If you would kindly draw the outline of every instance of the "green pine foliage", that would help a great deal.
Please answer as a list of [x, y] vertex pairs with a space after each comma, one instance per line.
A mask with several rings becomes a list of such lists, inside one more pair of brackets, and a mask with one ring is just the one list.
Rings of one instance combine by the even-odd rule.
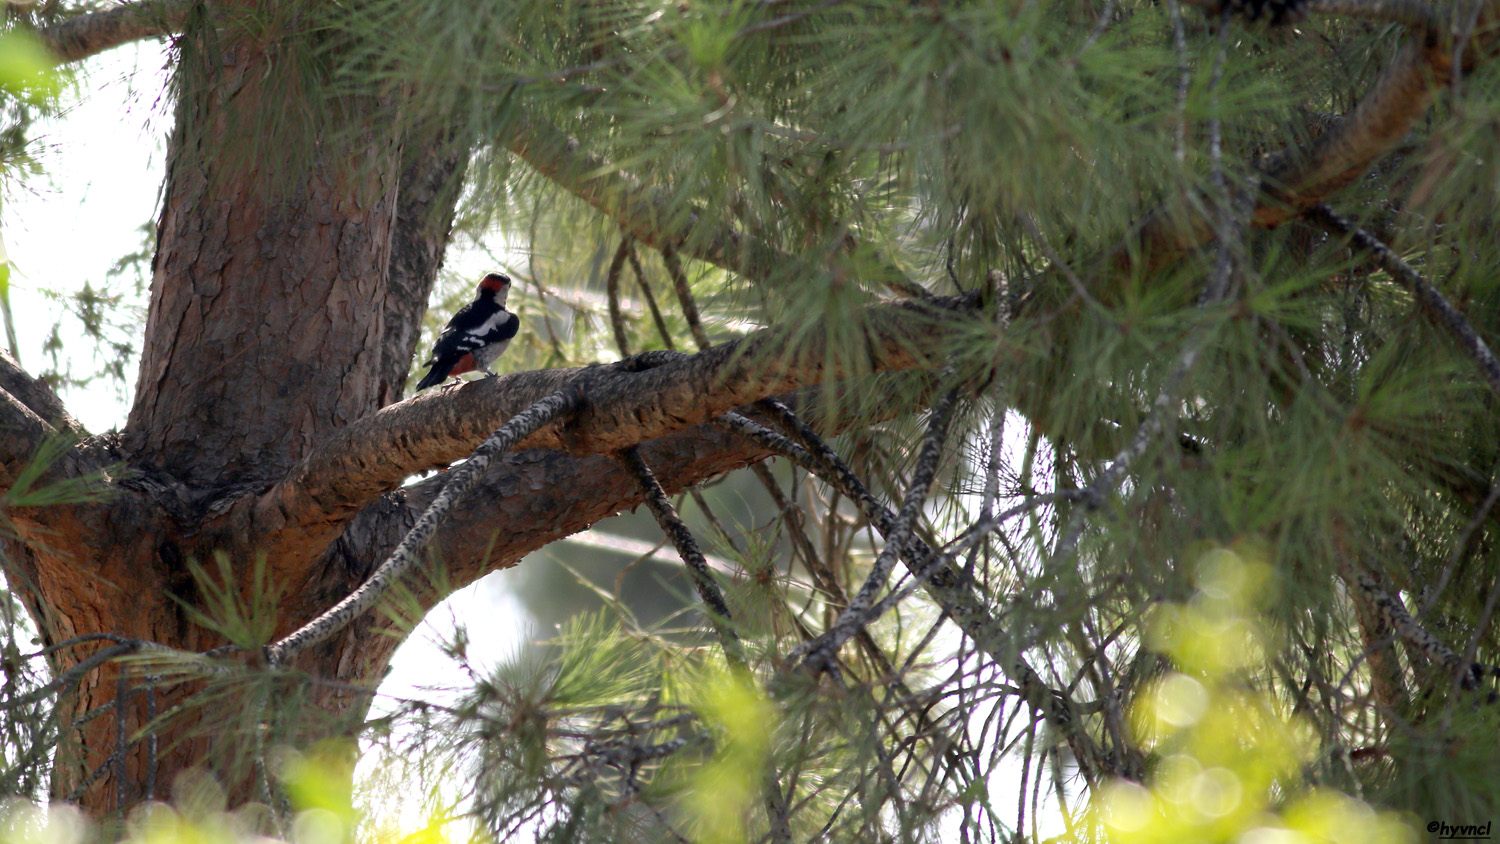
[[[751, 662], [742, 670], [727, 659], [680, 572], [656, 573], [670, 607], [644, 623], [608, 580], [571, 568], [605, 606], [499, 667], [473, 665], [461, 640], [447, 650], [469, 683], [451, 704], [399, 700], [360, 736], [427, 818], [461, 816], [479, 838], [551, 841], [982, 841], [1027, 839], [1229, 841], [1260, 828], [1327, 841], [1342, 823], [1397, 842], [1429, 820], [1482, 824], [1500, 808], [1492, 676], [1461, 689], [1454, 670], [1363, 611], [1354, 571], [1366, 573], [1463, 662], [1495, 665], [1497, 401], [1475, 364], [1401, 283], [1341, 240], [1302, 220], [1263, 230], [1242, 219], [1168, 267], [1119, 272], [1109, 256], [1152, 211], [1182, 221], [1233, 206], [1262, 157], [1310, 140], [1358, 103], [1403, 41], [1399, 25], [1328, 16], [1270, 30], [1164, 3], [655, 0], [263, 3], [227, 18], [192, 17], [193, 37], [216, 25], [261, 33], [279, 56], [266, 82], [289, 106], [247, 135], [266, 145], [369, 143], [369, 104], [402, 98], [384, 117], [415, 137], [439, 124], [474, 149], [459, 230], [476, 237], [496, 226], [529, 254], [515, 306], [528, 325], [505, 366], [570, 366], [617, 355], [604, 292], [623, 217], [672, 233], [713, 341], [774, 325], [787, 358], [819, 339], [839, 380], [817, 410], [870, 420], [831, 443], [893, 511], [908, 489], [934, 397], [957, 384], [961, 403], [916, 533], [966, 573], [988, 618], [978, 642], [918, 587], [844, 646], [838, 672], [815, 677], [797, 667], [797, 647], [833, 627], [885, 544], [848, 498], [801, 470], [776, 466], [781, 503], [748, 480], [688, 511], [698, 540], [738, 570], [718, 573]], [[1485, 340], [1500, 337], [1494, 229], [1500, 70], [1490, 61], [1456, 81], [1409, 137], [1332, 200], [1443, 291]], [[944, 351], [927, 376], [868, 376], [868, 304], [913, 294], [985, 296], [980, 314], [930, 324]], [[642, 270], [621, 272], [629, 349], [696, 348], [661, 255], [637, 243]], [[196, 91], [213, 38], [180, 40], [177, 96]], [[653, 191], [653, 204], [606, 216], [574, 194], [593, 189], [618, 202], [631, 185]], [[532, 166], [516, 148], [568, 140], [562, 174]], [[716, 262], [693, 260], [731, 229], [753, 244]], [[224, 624], [247, 636], [262, 625], [224, 595]], [[258, 735], [267, 720], [241, 712], [224, 718], [225, 735]], [[308, 687], [281, 676], [262, 693], [301, 699]], [[1023, 508], [977, 538], [967, 535], [985, 514]], [[1222, 578], [1255, 580], [1249, 606]], [[1228, 255], [1227, 295], [1206, 295]], [[294, 705], [275, 720], [295, 746]], [[743, 506], [748, 518], [715, 523], [712, 512]], [[367, 831], [385, 829], [377, 806], [365, 805]], [[1251, 560], [1234, 575], [1203, 561]], [[1099, 486], [1114, 464], [1127, 470], [1117, 485]]]

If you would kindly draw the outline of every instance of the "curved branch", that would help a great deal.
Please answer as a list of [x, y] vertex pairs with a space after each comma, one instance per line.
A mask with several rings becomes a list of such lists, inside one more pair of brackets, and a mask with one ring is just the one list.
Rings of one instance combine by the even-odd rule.
[[619, 292], [619, 280], [629, 249], [630, 240], [628, 235], [622, 238], [608, 269], [606, 276], [606, 289], [608, 312], [616, 344], [622, 356], [629, 357], [628, 334], [621, 307]]
[[169, 35], [179, 31], [196, 0], [144, 0], [104, 11], [83, 15], [39, 30], [35, 33], [60, 62], [77, 61], [130, 42]]
[[[581, 532], [601, 520], [644, 503], [642, 488], [616, 460], [604, 455], [573, 457], [552, 449], [533, 449], [509, 454], [489, 467], [465, 506], [451, 513], [432, 540], [431, 554], [443, 567], [428, 579], [412, 575], [403, 585], [423, 612], [432, 608], [450, 593], [498, 569], [516, 565], [526, 555], [554, 541]], [[444, 486], [446, 477], [438, 476], [385, 495], [360, 512], [299, 583], [288, 584], [297, 604], [288, 607], [282, 624], [294, 626], [316, 616], [354, 590], [402, 538]], [[770, 452], [710, 423], [640, 446], [641, 455], [657, 469], [668, 495], [771, 456]], [[370, 613], [318, 648], [351, 655], [339, 663], [338, 679], [351, 684], [377, 683], [383, 675], [390, 656], [409, 630], [393, 614]]]
[[[1251, 218], [1253, 226], [1276, 228], [1355, 180], [1408, 134], [1430, 106], [1438, 90], [1450, 82], [1453, 56], [1443, 40], [1421, 31], [1411, 37], [1358, 105], [1309, 145], [1289, 148], [1266, 158], [1256, 170], [1263, 188]], [[1146, 274], [1164, 267], [1214, 236], [1213, 221], [1200, 212], [1184, 210], [1194, 203], [1158, 207], [1144, 218], [1134, 235], [1110, 254], [1106, 263], [1120, 273], [1133, 269]], [[1200, 203], [1205, 209], [1213, 203]]]
[[712, 345], [704, 327], [686, 275], [675, 251], [669, 248], [661, 252], [662, 258], [670, 276], [684, 317], [699, 349], [706, 349]]
[[1266, 186], [1266, 197], [1255, 210], [1254, 224], [1264, 227], [1277, 226], [1358, 178], [1377, 158], [1381, 157], [1405, 137], [1430, 106], [1437, 91], [1450, 82], [1453, 58], [1447, 43], [1420, 32], [1409, 39], [1373, 87], [1350, 113], [1305, 148], [1293, 147], [1270, 157], [1259, 169]]
[[[514, 565], [530, 552], [591, 527], [600, 520], [645, 503], [644, 494], [634, 477], [612, 457], [604, 455], [573, 457], [556, 451], [534, 450], [515, 455], [487, 477], [479, 506], [452, 516], [433, 543], [443, 558], [452, 586], [464, 585], [495, 569]], [[750, 443], [710, 422], [641, 445], [638, 452], [653, 468], [666, 495], [674, 495], [716, 477], [774, 456], [769, 450]], [[431, 495], [431, 487], [414, 487], [407, 506], [414, 506]], [[517, 533], [514, 528], [525, 525], [526, 533]]]
[[[461, 588], [491, 571], [517, 564], [524, 556], [552, 542], [583, 531], [603, 519], [646, 502], [640, 483], [611, 455], [572, 456], [550, 448], [513, 451], [490, 466], [469, 498], [470, 504], [451, 513], [431, 541], [432, 557], [443, 562], [442, 590], [423, 590], [411, 585], [422, 608], [434, 606], [449, 590]], [[358, 513], [300, 584], [291, 584], [299, 602], [288, 623], [315, 616], [356, 587], [402, 538], [448, 482], [441, 475], [385, 495]], [[707, 422], [639, 445], [639, 455], [652, 466], [666, 494], [673, 495], [725, 473], [755, 464], [776, 454], [773, 450], [715, 422]], [[901, 411], [916, 411], [928, 400], [924, 389], [908, 407], [887, 402], [867, 414], [846, 414], [830, 420], [818, 416], [825, 403], [818, 389], [782, 398], [804, 408], [811, 423], [827, 436], [884, 420]], [[365, 653], [393, 637], [368, 635], [362, 629], [359, 650], [377, 679], [382, 668], [377, 652]]]
[[733, 618], [721, 591], [714, 580], [702, 551], [648, 464], [641, 456], [636, 446], [620, 451], [618, 458], [640, 487], [647, 504], [663, 531], [670, 539], [690, 572], [694, 586], [706, 608], [706, 613], [730, 665], [738, 669], [747, 667], [743, 645], [733, 626]]
[[782, 330], [764, 330], [694, 355], [648, 353], [611, 366], [525, 372], [470, 382], [459, 387], [429, 392], [367, 416], [325, 441], [266, 494], [233, 507], [223, 519], [244, 521], [245, 535], [266, 537], [269, 558], [284, 575], [315, 558], [361, 508], [411, 475], [459, 460], [512, 416], [543, 397], [590, 378], [583, 408], [568, 420], [547, 425], [525, 439], [517, 448], [558, 448], [576, 455], [605, 454], [674, 433], [765, 397], [851, 375], [926, 367], [932, 363], [944, 333], [931, 330], [937, 322], [977, 311], [978, 297], [956, 297], [923, 303], [905, 302], [875, 306], [858, 315], [864, 331], [862, 353], [852, 360], [836, 355], [824, 329], [792, 337]]
[[863, 584], [832, 626], [816, 640], [794, 649], [789, 658], [805, 657], [801, 664], [815, 673], [831, 669], [836, 663], [837, 652], [846, 642], [878, 616], [872, 609], [917, 525], [940, 460], [952, 415], [958, 396], [958, 389], [948, 390], [936, 404], [930, 417], [928, 430], [919, 453], [905, 497], [883, 547]]
[[581, 402], [583, 388], [581, 384], [550, 395], [513, 417], [483, 443], [446, 481], [443, 488], [387, 559], [359, 588], [311, 622], [279, 641], [266, 647], [267, 660], [273, 666], [281, 664], [286, 657], [332, 636], [369, 609], [418, 562], [420, 554], [447, 515], [475, 485], [491, 462], [508, 451], [530, 432], [552, 420], [571, 413]]
[[1384, 591], [1370, 574], [1346, 558], [1338, 559], [1338, 570], [1363, 613], [1378, 619], [1385, 635], [1381, 647], [1389, 644], [1389, 639], [1400, 638], [1429, 661], [1442, 666], [1464, 691], [1473, 691], [1479, 688], [1479, 683], [1486, 677], [1500, 676], [1500, 668], [1464, 658], [1415, 620], [1406, 610], [1399, 598]]

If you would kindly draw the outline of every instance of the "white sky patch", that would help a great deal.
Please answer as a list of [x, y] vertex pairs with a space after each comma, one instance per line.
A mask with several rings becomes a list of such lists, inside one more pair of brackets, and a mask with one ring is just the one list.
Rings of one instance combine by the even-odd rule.
[[[140, 249], [140, 226], [154, 218], [162, 179], [165, 122], [160, 114], [160, 98], [167, 79], [165, 45], [144, 41], [91, 59], [78, 84], [86, 92], [79, 103], [59, 117], [42, 121], [34, 127], [35, 152], [46, 173], [19, 190], [14, 183], [5, 183], [0, 221], [12, 266], [11, 293], [22, 366], [34, 374], [46, 366], [42, 345], [65, 308], [43, 294], [47, 289], [71, 294], [88, 281], [97, 289], [103, 286], [107, 272], [122, 257]], [[70, 412], [92, 433], [123, 425], [130, 396], [101, 383], [82, 389], [65, 390], [62, 397]], [[70, 334], [65, 320], [63, 338], [81, 346], [64, 352], [78, 357], [77, 370], [95, 369], [84, 340]], [[132, 381], [139, 361], [133, 355], [124, 370]], [[134, 305], [145, 308], [145, 292]]]

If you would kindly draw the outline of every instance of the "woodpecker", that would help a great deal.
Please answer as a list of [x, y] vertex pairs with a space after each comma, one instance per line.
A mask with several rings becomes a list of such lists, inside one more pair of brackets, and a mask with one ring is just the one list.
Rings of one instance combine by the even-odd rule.
[[430, 359], [424, 364], [430, 369], [415, 388], [420, 391], [439, 384], [451, 375], [480, 370], [493, 375], [489, 367], [503, 352], [518, 330], [519, 318], [504, 307], [512, 279], [501, 273], [491, 272], [480, 281], [475, 299], [459, 310], [446, 325], [436, 342]]

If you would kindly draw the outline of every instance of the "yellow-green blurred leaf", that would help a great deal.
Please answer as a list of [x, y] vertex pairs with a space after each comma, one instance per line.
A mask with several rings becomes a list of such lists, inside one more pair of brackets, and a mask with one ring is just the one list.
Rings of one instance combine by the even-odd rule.
[[55, 68], [55, 63], [45, 46], [28, 32], [13, 31], [0, 36], [0, 90], [35, 103], [55, 96], [61, 91], [62, 78]]

